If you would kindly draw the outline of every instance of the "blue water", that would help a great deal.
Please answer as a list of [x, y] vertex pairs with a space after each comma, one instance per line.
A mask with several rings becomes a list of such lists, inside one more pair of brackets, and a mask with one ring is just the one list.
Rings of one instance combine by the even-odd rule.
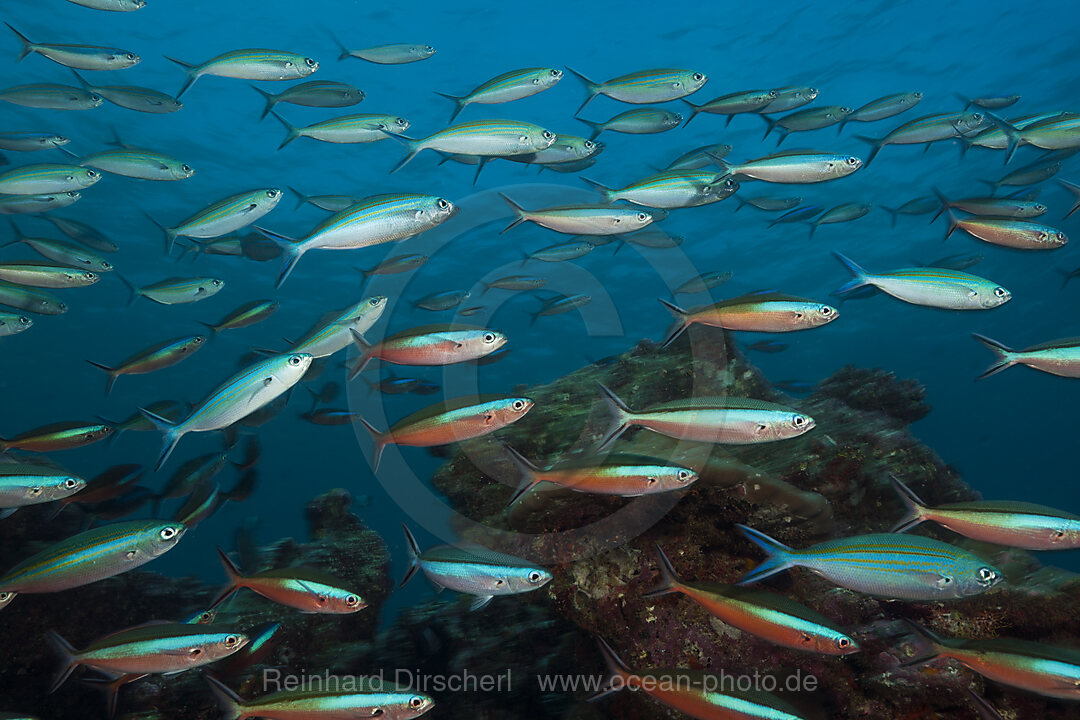
[[[204, 76], [183, 98], [182, 112], [150, 116], [114, 106], [68, 113], [0, 105], [1, 129], [48, 129], [74, 138], [68, 149], [84, 155], [101, 149], [114, 128], [126, 142], [167, 152], [197, 168], [195, 178], [159, 184], [108, 175], [73, 207], [56, 213], [98, 226], [121, 245], [114, 264], [139, 284], [178, 274], [222, 277], [228, 285], [217, 297], [195, 304], [164, 308], [143, 299], [127, 309], [127, 293], [116, 277], [64, 295], [72, 310], [60, 317], [36, 317], [32, 331], [2, 340], [0, 434], [6, 436], [53, 421], [127, 416], [136, 407], [167, 397], [197, 401], [232, 373], [248, 347], [283, 348], [325, 312], [390, 289], [394, 302], [371, 336], [453, 316], [413, 309], [409, 301], [438, 290], [474, 289], [470, 302], [494, 308], [489, 324], [509, 334], [511, 354], [493, 366], [418, 373], [455, 390], [511, 391], [518, 384], [539, 384], [647, 338], [661, 339], [670, 318], [655, 299], [698, 271], [731, 270], [735, 278], [716, 292], [718, 298], [769, 287], [821, 300], [849, 277], [828, 251], [840, 250], [871, 270], [887, 270], [961, 251], [986, 256], [974, 271], [1011, 289], [1013, 302], [991, 312], [963, 313], [917, 308], [883, 296], [842, 305], [840, 319], [822, 329], [788, 335], [789, 351], [752, 357], [772, 379], [820, 380], [844, 365], [883, 368], [924, 383], [933, 412], [911, 429], [989, 498], [1021, 498], [1080, 513], [1080, 501], [1070, 489], [1076, 423], [1073, 382], [1020, 368], [974, 384], [992, 356], [969, 337], [977, 331], [1016, 347], [1078, 334], [1075, 313], [1080, 283], [1062, 290], [1056, 269], [1080, 265], [1077, 249], [1027, 253], [992, 247], [959, 233], [943, 245], [945, 223], [901, 216], [896, 228], [880, 209], [855, 223], [822, 227], [810, 241], [803, 225], [766, 228], [769, 215], [728, 202], [676, 212], [661, 226], [686, 240], [677, 250], [600, 249], [571, 266], [519, 268], [521, 252], [561, 241], [558, 235], [531, 226], [497, 235], [510, 215], [493, 191], [504, 191], [531, 209], [552, 198], [594, 199], [577, 178], [496, 161], [470, 186], [473, 171], [424, 152], [399, 173], [388, 174], [403, 152], [395, 142], [336, 146], [302, 139], [276, 152], [285, 131], [271, 118], [258, 122], [263, 100], [242, 81]], [[138, 67], [113, 73], [85, 73], [95, 83], [145, 85], [175, 94], [184, 75], [162, 53], [194, 63], [242, 46], [287, 49], [313, 56], [323, 64], [313, 79], [352, 82], [368, 95], [360, 106], [332, 111], [281, 104], [277, 111], [298, 126], [353, 112], [388, 112], [410, 119], [409, 135], [419, 138], [444, 127], [452, 107], [432, 91], [461, 94], [501, 71], [519, 67], [568, 65], [597, 80], [648, 67], [683, 67], [707, 72], [710, 82], [691, 99], [698, 103], [735, 90], [803, 84], [821, 88], [817, 103], [858, 106], [887, 93], [918, 90], [926, 96], [916, 110], [889, 120], [791, 136], [784, 148], [808, 147], [867, 156], [855, 133], [877, 136], [918, 115], [960, 110], [955, 94], [1024, 96], [1006, 115], [1074, 109], [1080, 68], [1075, 39], [1080, 21], [1073, 2], [1043, 2], [1035, 12], [1021, 4], [976, 2], [701, 4], [414, 3], [389, 9], [356, 2], [152, 2], [138, 13], [101, 13], [56, 0], [5, 1], [5, 18], [33, 40], [117, 45], [144, 56]], [[404, 519], [419, 527], [422, 545], [446, 530], [433, 503], [413, 492], [438, 464], [420, 448], [388, 453], [379, 482], [367, 466], [368, 439], [348, 428], [315, 427], [294, 418], [308, 406], [300, 390], [284, 414], [257, 432], [264, 446], [259, 493], [245, 505], [229, 504], [154, 568], [220, 580], [212, 547], [230, 545], [233, 528], [251, 514], [260, 517], [259, 540], [304, 534], [303, 502], [334, 486], [372, 497], [361, 514], [389, 540], [399, 570], [405, 555], [396, 525]], [[163, 258], [161, 236], [140, 209], [170, 225], [230, 193], [263, 186], [358, 195], [402, 191], [441, 195], [464, 207], [451, 233], [363, 251], [310, 253], [279, 292], [273, 286], [279, 265], [208, 256], [193, 263]], [[795, 194], [828, 208], [851, 200], [897, 206], [938, 186], [951, 196], [983, 194], [979, 181], [1004, 174], [1000, 152], [972, 152], [962, 159], [954, 142], [930, 148], [886, 147], [872, 165], [843, 180], [801, 188], [744, 182], [741, 194]], [[689, 127], [647, 137], [605, 133], [606, 150], [584, 176], [612, 186], [629, 183], [695, 146], [729, 142], [738, 161], [774, 151], [759, 118], [700, 115]], [[222, 336], [190, 360], [157, 375], [122, 378], [106, 400], [103, 379], [83, 358], [111, 364], [152, 343], [194, 332], [245, 301], [276, 298], [282, 309], [268, 322]], [[460, 118], [504, 117], [532, 121], [560, 133], [587, 134], [572, 116], [584, 93], [579, 81], [567, 76], [553, 90], [504, 106], [469, 106]], [[552, 278], [551, 290], [595, 296], [585, 311], [528, 322], [537, 300], [496, 292], [479, 299], [480, 279], [541, 270]], [[114, 443], [58, 454], [55, 459], [86, 475], [120, 462], [154, 463], [160, 445], [157, 435], [131, 433]], [[398, 41], [437, 46], [432, 59], [399, 67], [338, 60], [329, 27], [352, 48]], [[17, 39], [1, 33], [4, 85], [38, 82], [75, 83], [68, 70], [35, 55], [16, 65]], [[363, 289], [355, 266], [370, 267], [389, 255], [423, 250], [440, 247], [430, 263], [402, 283], [399, 275]], [[302, 235], [326, 214], [287, 198], [259, 224], [289, 235]], [[355, 389], [357, 406], [378, 428], [434, 400], [428, 397], [367, 398]], [[1072, 197], [1050, 181], [1039, 196], [1052, 210], [1043, 219], [1075, 236], [1080, 214], [1062, 223]], [[187, 436], [160, 481], [182, 460], [219, 447], [220, 438]], [[604, 120], [626, 107], [598, 97], [582, 116]], [[18, 217], [23, 232], [58, 237], [45, 221]], [[62, 161], [54, 154], [6, 154], [11, 162]], [[1037, 152], [1025, 147], [1008, 169], [1033, 161]], [[33, 259], [28, 248], [10, 248], [4, 258]], [[337, 362], [322, 380], [345, 381]], [[1059, 177], [1080, 180], [1071, 159]], [[286, 83], [262, 83], [277, 93]]]

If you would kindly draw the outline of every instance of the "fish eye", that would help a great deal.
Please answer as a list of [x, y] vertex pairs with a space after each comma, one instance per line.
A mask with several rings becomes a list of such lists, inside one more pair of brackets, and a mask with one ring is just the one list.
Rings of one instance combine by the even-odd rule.
[[524, 409], [526, 405], [525, 401], [518, 399], [520, 400], [515, 400], [512, 404], [512, 408], [516, 411], [520, 411]]
[[724, 184], [726, 188], [730, 188], [737, 187], [737, 184], [735, 180], [731, 178], [728, 178], [725, 182]]
[[97, 279], [97, 275], [95, 273], [91, 272], [87, 272], [83, 274], [84, 279], [88, 280], [89, 281], [93, 281]]
[[408, 125], [408, 121], [406, 119], [402, 118], [398, 117], [400, 118], [396, 118], [397, 125], [406, 126]]
[[73, 489], [77, 487], [79, 483], [75, 478], [67, 478], [64, 482], [64, 487], [68, 489]]
[[848, 156], [847, 161], [849, 165], [857, 165], [861, 162], [858, 158], [854, 157], [849, 157]]
[[32, 324], [31, 319], [25, 316], [21, 316], [17, 319], [20, 324], [28, 326]]
[[853, 111], [851, 110], [853, 109], [845, 107], [841, 107], [840, 112], [845, 114], [849, 114]]
[[235, 635], [230, 635], [225, 638], [225, 644], [227, 647], [231, 647], [239, 643], [239, 637]]
[[1057, 232], [1056, 236], [1058, 240], [1063, 242], [1066, 241], [1066, 237], [1065, 233], [1061, 232]]
[[414, 696], [409, 699], [409, 707], [416, 709], [420, 708], [424, 704], [424, 700], [418, 696]]
[[309, 58], [305, 58], [305, 62], [308, 67], [316, 67], [318, 63], [313, 59]]
[[699, 82], [704, 79], [704, 75], [701, 73], [694, 73], [692, 77], [693, 81]]
[[1008, 293], [1005, 289], [1001, 287], [996, 287], [994, 290], [994, 294], [998, 297], [1003, 297]]
[[971, 117], [973, 121], [977, 123], [982, 121], [984, 116], [980, 113], [973, 113]]
[[447, 200], [440, 198], [437, 203], [438, 208], [444, 210], [448, 208], [450, 204]]
[[181, 166], [181, 170], [184, 172], [191, 172], [193, 168], [185, 164]]
[[530, 572], [528, 576], [528, 580], [532, 583], [537, 583], [542, 579], [542, 575], [539, 571], [535, 571]]
[[585, 148], [590, 150], [594, 148], [595, 147], [595, 143], [594, 142], [590, 140], [586, 140], [583, 145]]
[[124, 57], [128, 60], [134, 61], [137, 57], [132, 53], [126, 53]]
[[647, 213], [641, 212], [637, 214], [637, 219], [642, 222], [643, 222], [647, 221], [650, 217]]
[[913, 92], [913, 97], [917, 99], [921, 99], [923, 97], [923, 93], [919, 92]]
[[994, 569], [987, 567], [983, 567], [979, 569], [978, 574], [980, 581], [987, 583], [991, 582], [997, 578], [997, 573]]
[[197, 345], [198, 344], [202, 344], [200, 343], [204, 342], [204, 338], [201, 336], [197, 336], [193, 339], [193, 343]]
[[806, 421], [804, 417], [800, 415], [795, 415], [792, 422], [795, 427], [800, 427], [804, 425]]
[[826, 317], [830, 316], [834, 310], [829, 306], [822, 306], [820, 310], [821, 314]]
[[350, 607], [359, 606], [360, 600], [359, 596], [355, 595], [348, 595], [345, 599], [345, 604]]
[[545, 139], [550, 139], [554, 138], [554, 134], [547, 130], [542, 131], [542, 137]]
[[1040, 203], [1036, 203], [1033, 207], [1033, 209], [1039, 212], [1043, 212], [1046, 210], [1046, 206]]
[[851, 641], [847, 638], [840, 638], [837, 642], [837, 646], [841, 649], [846, 649], [851, 646]]
[[488, 332], [483, 335], [482, 341], [489, 344], [495, 341], [496, 337], [494, 333]]
[[163, 540], [170, 540], [177, 536], [178, 532], [175, 527], [170, 526], [161, 529], [159, 533], [159, 537]]
[[101, 263], [101, 267], [105, 270], [111, 270], [113, 267], [110, 263], [106, 261], [102, 261]]
[[381, 302], [379, 298], [371, 298], [369, 301], [369, 305], [373, 307], [377, 307], [380, 303]]
[[295, 367], [300, 365], [302, 361], [301, 357], [298, 355], [292, 355], [288, 360], [288, 364]]
[[677, 472], [676, 478], [681, 482], [684, 482], [690, 479], [691, 473], [687, 470], [681, 470]]

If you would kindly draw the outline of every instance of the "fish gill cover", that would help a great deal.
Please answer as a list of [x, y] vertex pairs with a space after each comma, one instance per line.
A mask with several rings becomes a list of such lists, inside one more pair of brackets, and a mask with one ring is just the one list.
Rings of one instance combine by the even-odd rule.
[[384, 10], [359, 4], [140, 0], [45, 0], [6, 7], [0, 95], [0, 207], [8, 243], [0, 252], [0, 717], [481, 717], [1070, 718], [1080, 700], [1080, 519], [1072, 483], [1073, 378], [1080, 376], [1080, 336], [1072, 313], [1080, 126], [1073, 4], [889, 3], [530, 7], [434, 2]]

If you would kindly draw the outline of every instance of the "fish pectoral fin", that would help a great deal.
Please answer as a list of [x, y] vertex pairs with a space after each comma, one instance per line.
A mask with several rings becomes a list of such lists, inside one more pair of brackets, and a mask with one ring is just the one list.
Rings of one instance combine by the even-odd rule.
[[246, 214], [250, 213], [254, 211], [258, 208], [258, 205], [254, 203], [251, 203], [241, 210], [239, 214]]
[[952, 576], [934, 572], [923, 572], [913, 574], [927, 585], [942, 590], [950, 589], [955, 584], [955, 578]]
[[481, 609], [489, 604], [493, 598], [491, 595], [477, 596], [470, 604], [469, 611], [475, 611]]
[[11, 516], [16, 512], [18, 508], [6, 508], [1, 510], [0, 511], [0, 519], [4, 519]]

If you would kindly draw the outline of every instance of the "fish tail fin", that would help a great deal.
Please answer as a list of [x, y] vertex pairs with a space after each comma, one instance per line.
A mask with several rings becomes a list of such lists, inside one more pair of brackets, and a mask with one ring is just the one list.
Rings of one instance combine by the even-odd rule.
[[89, 684], [98, 688], [106, 695], [107, 716], [111, 718], [115, 717], [119, 691], [120, 687], [136, 676], [123, 675], [119, 675], [114, 678], [83, 678], [82, 682]]
[[402, 144], [406, 147], [406, 153], [390, 172], [392, 174], [400, 170], [420, 152], [419, 141], [404, 135], [390, 132], [384, 129], [380, 131]]
[[508, 502], [507, 507], [511, 506], [527, 492], [541, 482], [537, 474], [539, 469], [536, 465], [531, 462], [512, 447], [506, 446], [505, 448], [510, 456], [518, 471], [521, 478], [521, 482]]
[[901, 662], [901, 667], [907, 667], [922, 664], [934, 659], [940, 655], [943, 649], [949, 647], [950, 642], [920, 624], [908, 619], [904, 619], [904, 622], [914, 634], [927, 643], [930, 647], [931, 652], [926, 655], [918, 656], [905, 660]]
[[261, 95], [266, 103], [261, 115], [260, 116], [260, 121], [264, 119], [273, 109], [277, 103], [277, 99], [275, 95], [262, 89], [255, 85], [249, 83], [249, 87], [250, 87]]
[[479, 176], [484, 167], [491, 158], [485, 157], [480, 157], [477, 166], [472, 183], [473, 187], [477, 184]]
[[941, 204], [940, 208], [930, 221], [932, 223], [945, 212], [951, 208], [951, 205], [949, 201], [940, 189], [936, 187], [932, 187], [932, 190], [935, 196]]
[[118, 272], [113, 273], [119, 278], [129, 292], [129, 297], [127, 307], [131, 307], [137, 300], [140, 294], [138, 288], [124, 275]]
[[10, 243], [5, 243], [5, 246], [21, 243], [25, 241], [25, 236], [13, 218], [9, 218], [9, 224], [12, 230], [14, 240]]
[[685, 331], [689, 327], [688, 312], [677, 305], [669, 301], [662, 298], [657, 299], [666, 307], [678, 323], [668, 333], [663, 342], [661, 347], [667, 347]]
[[287, 186], [292, 193], [297, 196], [297, 203], [294, 209], [299, 210], [304, 204], [308, 202], [309, 197], [298, 190], [294, 187], [290, 186]]
[[583, 119], [575, 116], [575, 119], [587, 125], [591, 130], [589, 138], [590, 141], [595, 141], [604, 130], [603, 123]]
[[833, 295], [845, 294], [858, 288], [863, 287], [869, 284], [865, 270], [849, 258], [838, 252], [834, 251], [833, 255], [851, 272], [854, 277], [831, 293]]
[[906, 507], [906, 514], [888, 531], [892, 533], [902, 533], [924, 522], [926, 506], [917, 494], [895, 476], [890, 475], [890, 479], [895, 489]]
[[211, 340], [215, 339], [218, 336], [219, 330], [218, 326], [210, 323], [199, 321], [199, 325], [200, 324], [207, 328], [210, 337], [208, 338]]
[[742, 199], [738, 194], [734, 195], [734, 196], [738, 204], [733, 212], [738, 212], [745, 206], [749, 204], [746, 200]]
[[778, 122], [767, 115], [758, 113], [756, 115], [766, 123], [766, 129], [764, 134], [762, 140], [766, 139], [778, 126]]
[[[723, 157], [706, 150], [705, 153], [711, 160], [717, 166], [730, 176], [731, 170], [731, 166], [725, 161]], [[718, 180], [727, 176], [721, 176]]]
[[745, 585], [753, 583], [771, 576], [794, 566], [792, 556], [794, 551], [789, 547], [761, 532], [741, 524], [736, 524], [741, 532], [767, 554], [767, 558], [753, 570], [744, 575], [739, 581], [738, 585]]
[[973, 333], [974, 338], [996, 354], [995, 362], [985, 371], [976, 378], [976, 380], [982, 379], [988, 377], [1004, 370], [1016, 364], [1016, 352], [999, 342], [980, 334]]
[[871, 151], [864, 165], [864, 167], [869, 165], [883, 147], [883, 139], [877, 139], [866, 136], [859, 135], [855, 135], [856, 138], [870, 145], [871, 147]]
[[967, 687], [966, 692], [976, 709], [984, 720], [1003, 720], [1003, 717], [997, 709], [986, 700], [983, 696]]
[[47, 637], [49, 642], [61, 659], [60, 669], [57, 673], [49, 690], [50, 695], [62, 686], [79, 664], [76, 656], [77, 650], [61, 636], [53, 630], [48, 630]]
[[88, 89], [90, 86], [86, 79], [81, 75], [73, 68], [69, 68], [77, 80], [80, 86], [84, 89]]
[[601, 383], [597, 383], [602, 397], [611, 415], [611, 421], [597, 449], [601, 451], [607, 448], [621, 436], [629, 426], [633, 417], [633, 412], [613, 391]]
[[374, 444], [373, 448], [372, 469], [373, 472], [377, 471], [381, 461], [381, 457], [385, 448], [390, 442], [392, 438], [389, 433], [383, 433], [377, 430], [373, 425], [360, 416], [357, 421], [371, 434]]
[[641, 597], [647, 599], [680, 592], [680, 580], [670, 560], [661, 547], [657, 544], [655, 546], [659, 563], [658, 567], [660, 574], [659, 582], [657, 586], [642, 594]]
[[891, 227], [895, 228], [898, 219], [899, 211], [895, 209], [884, 206], [880, 206], [883, 210], [889, 213], [891, 217]]
[[16, 29], [9, 23], [5, 22], [4, 24], [18, 37], [22, 44], [22, 48], [20, 53], [17, 58], [16, 63], [22, 60], [33, 51], [33, 43], [24, 35]]
[[293, 238], [253, 225], [253, 229], [265, 237], [275, 242], [283, 251], [283, 263], [275, 284], [275, 288], [280, 288], [293, 270], [296, 264], [306, 251], [306, 246], [302, 243]]
[[271, 109], [270, 100], [268, 100], [268, 106], [266, 111], [263, 116], [268, 113], [274, 116], [284, 127], [286, 131], [286, 136], [279, 145], [277, 149], [279, 150], [283, 148], [299, 137], [300, 129], [287, 121], [282, 117]]
[[703, 105], [696, 105], [683, 98], [682, 101], [690, 110], [689, 116], [683, 125], [684, 129], [698, 114], [702, 112]]
[[584, 177], [579, 178], [604, 197], [605, 202], [612, 203], [612, 189], [597, 182]]
[[[984, 111], [985, 117], [989, 119], [994, 125], [1004, 133], [1007, 139], [1007, 143], [1006, 154], [1004, 164], [1008, 165], [1022, 141], [1021, 132], [1015, 127], [1001, 118], [988, 111]], [[963, 137], [963, 133], [959, 133]]]
[[174, 450], [180, 438], [184, 433], [179, 431], [179, 427], [167, 419], [144, 408], [140, 407], [138, 409], [141, 414], [154, 425], [156, 429], [163, 433], [163, 447], [156, 466], [156, 470], [160, 470]]
[[588, 702], [595, 702], [619, 691], [627, 686], [626, 680], [634, 674], [619, 657], [611, 646], [602, 638], [597, 637], [598, 645], [608, 671], [605, 688], [587, 699]]
[[222, 720], [239, 720], [248, 716], [239, 696], [218, 679], [211, 674], [205, 673], [203, 677], [209, 686], [222, 711]]
[[435, 94], [449, 100], [455, 104], [455, 107], [448, 121], [448, 125], [452, 123], [465, 107], [468, 104], [465, 97], [452, 95], [435, 91]]
[[406, 572], [402, 579], [398, 585], [399, 588], [404, 586], [416, 573], [420, 569], [419, 558], [421, 553], [417, 541], [407, 525], [403, 523], [401, 525], [405, 536], [409, 562]]
[[178, 100], [194, 83], [198, 79], [198, 75], [195, 71], [197, 66], [166, 55], [165, 56], [166, 59], [184, 68], [186, 75], [184, 82], [176, 96]]
[[960, 221], [956, 214], [949, 208], [948, 213], [949, 226], [943, 240], [943, 242], [949, 238], [956, 230], [960, 228]]
[[955, 97], [963, 103], [965, 104], [962, 110], [967, 110], [972, 104], [972, 99], [965, 96], [959, 93], [954, 93]]
[[171, 254], [172, 249], [176, 238], [176, 234], [174, 230], [167, 228], [163, 225], [155, 218], [145, 211], [140, 210], [144, 217], [151, 221], [154, 225], [160, 229], [163, 234], [165, 241], [165, 249], [167, 255]]
[[814, 221], [806, 222], [809, 227], [809, 232], [808, 239], [812, 239], [815, 233], [819, 223]]
[[567, 65], [565, 69], [579, 79], [584, 85], [587, 92], [587, 96], [577, 110], [575, 114], [580, 113], [596, 96], [599, 92], [599, 85]]
[[351, 369], [348, 378], [349, 382], [353, 380], [366, 368], [372, 357], [372, 350], [373, 346], [355, 329], [350, 329], [355, 344], [360, 352], [360, 356], [357, 361], [356, 365]]
[[107, 374], [108, 378], [106, 382], [105, 395], [108, 396], [113, 388], [118, 376], [116, 369], [90, 360], [85, 360], [91, 365], [103, 371]]
[[515, 227], [523, 222], [527, 219], [527, 212], [524, 208], [504, 194], [499, 192], [500, 197], [510, 206], [515, 215], [515, 219], [500, 232], [500, 234], [504, 233]]
[[243, 577], [242, 573], [238, 567], [228, 556], [222, 548], [218, 547], [217, 549], [220, 561], [227, 576], [227, 584], [218, 594], [208, 609], [214, 609], [231, 596], [238, 590]]
[[846, 116], [842, 119], [841, 119], [837, 125], [838, 128], [837, 133], [838, 135], [842, 134], [843, 129], [848, 121], [848, 116]]
[[338, 58], [339, 62], [344, 60], [351, 56], [351, 52], [338, 37], [333, 32], [328, 33], [335, 44], [337, 45], [340, 52]]

